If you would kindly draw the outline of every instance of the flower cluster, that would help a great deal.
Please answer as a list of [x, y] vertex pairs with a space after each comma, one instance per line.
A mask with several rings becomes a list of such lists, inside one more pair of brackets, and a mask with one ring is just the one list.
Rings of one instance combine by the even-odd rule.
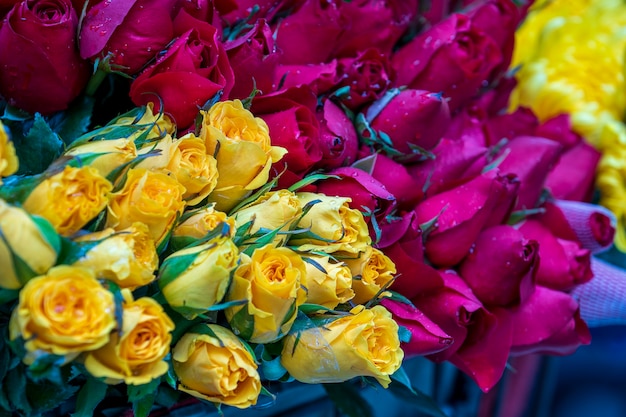
[[[487, 392], [502, 378], [509, 356], [533, 353], [568, 354], [591, 339], [572, 290], [593, 278], [589, 257], [613, 243], [613, 219], [589, 208], [600, 153], [580, 137], [580, 118], [571, 107], [545, 112], [524, 102], [509, 67], [525, 59], [515, 47], [515, 32], [528, 10], [513, 0], [431, 1], [429, 7], [416, 0], [266, 0], [262, 1], [140, 0], [132, 1], [22, 0], [0, 7], [0, 93], [4, 114], [0, 118], [0, 268], [0, 324], [11, 347], [0, 351], [11, 365], [0, 373], [13, 391], [0, 406], [24, 414], [35, 414], [75, 396], [79, 416], [91, 414], [98, 400], [113, 392], [128, 399], [137, 415], [146, 415], [154, 403], [167, 406], [182, 392], [212, 403], [245, 408], [255, 405], [271, 382], [336, 383], [358, 377], [374, 379], [385, 388], [396, 382], [411, 386], [400, 366], [405, 356], [423, 355], [436, 362], [451, 361]], [[572, 222], [572, 204], [590, 209], [585, 221]], [[63, 390], [35, 394], [33, 390], [51, 381]]]

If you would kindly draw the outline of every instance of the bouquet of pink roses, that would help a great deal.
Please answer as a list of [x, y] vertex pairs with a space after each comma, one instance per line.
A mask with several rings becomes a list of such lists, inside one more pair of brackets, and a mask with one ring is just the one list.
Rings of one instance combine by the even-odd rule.
[[[540, 121], [527, 107], [506, 112], [515, 80], [509, 70], [516, 30], [527, 10], [511, 0], [450, 1], [362, 0], [356, 1], [24, 0], [0, 2], [0, 94], [4, 113], [0, 119], [0, 265], [0, 326], [3, 342], [0, 352], [0, 409], [30, 416], [67, 406], [78, 415], [90, 415], [103, 399], [124, 397], [137, 415], [146, 415], [156, 406], [169, 407], [184, 395], [241, 408], [254, 406], [272, 383], [299, 382], [325, 384], [372, 378], [384, 387], [401, 385], [418, 395], [401, 366], [404, 357], [421, 356], [454, 364], [487, 393], [501, 379], [510, 357], [529, 353], [570, 354], [591, 338], [573, 291], [593, 278], [592, 254], [611, 246], [615, 226], [611, 213], [590, 203], [599, 153], [572, 130], [567, 114]], [[434, 405], [424, 411], [441, 416]]]

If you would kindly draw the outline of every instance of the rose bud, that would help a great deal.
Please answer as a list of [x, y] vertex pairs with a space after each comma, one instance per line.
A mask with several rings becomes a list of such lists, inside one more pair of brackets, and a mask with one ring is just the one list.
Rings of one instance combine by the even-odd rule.
[[234, 218], [226, 216], [226, 213], [216, 210], [213, 204], [210, 204], [198, 210], [189, 210], [181, 219], [179, 224], [174, 228], [168, 245], [171, 249], [176, 251], [200, 240], [219, 227], [222, 227], [222, 231], [231, 238], [235, 236], [236, 230]]
[[1, 183], [1, 178], [14, 174], [19, 169], [19, 162], [14, 144], [10, 139], [7, 130], [0, 120], [0, 185]]
[[387, 288], [390, 283], [393, 279], [396, 273], [396, 268], [393, 262], [387, 255], [377, 248], [368, 247], [365, 251], [359, 254], [358, 258], [345, 258], [345, 263], [349, 267], [354, 278], [352, 285], [355, 295], [352, 301], [356, 304], [365, 304], [380, 295], [383, 289]]
[[581, 345], [586, 345], [590, 343], [591, 337], [589, 330], [585, 322], [580, 318], [580, 308], [577, 302], [569, 295], [565, 293], [538, 286], [535, 291], [528, 300], [513, 312], [513, 328], [519, 331], [513, 331], [511, 354], [520, 355], [534, 353], [564, 355], [572, 354]]
[[567, 151], [580, 143], [583, 139], [579, 134], [572, 130], [571, 116], [566, 113], [555, 116], [541, 123], [536, 129], [534, 135], [536, 136], [548, 138], [558, 142], [562, 144]]
[[[474, 295], [462, 278], [452, 272], [442, 272], [441, 275], [445, 286], [436, 292], [423, 294], [412, 299], [417, 309], [421, 311], [447, 334], [454, 339], [454, 343], [447, 349], [427, 357], [436, 362], [448, 360], [476, 381], [479, 387], [485, 392], [491, 389], [501, 377], [505, 369], [510, 349], [512, 328], [505, 314], [500, 317], [487, 310]], [[495, 309], [500, 314], [503, 309]]]
[[518, 228], [526, 238], [536, 240], [539, 244], [539, 255], [541, 260], [536, 277], [536, 283], [555, 290], [568, 291], [578, 285], [589, 281], [593, 276], [590, 266], [590, 251], [581, 247], [579, 241], [567, 240], [558, 238], [544, 225], [536, 220], [528, 219]]
[[251, 24], [255, 23], [257, 19], [264, 19], [269, 22], [272, 21], [276, 14], [288, 8], [294, 7], [295, 0], [220, 0], [215, 2], [219, 13], [222, 17], [229, 25], [233, 26], [241, 21], [246, 20]]
[[497, 224], [507, 218], [510, 211], [510, 205], [502, 204], [503, 197], [508, 195], [511, 183], [509, 178], [500, 176], [494, 169], [476, 177], [466, 183], [428, 198], [419, 204], [415, 210], [420, 225], [434, 220], [434, 229], [428, 235], [425, 242], [426, 256], [433, 263], [438, 266], [452, 266], [463, 260], [483, 228], [488, 225]]
[[545, 182], [545, 186], [551, 193], [554, 198], [563, 200], [586, 201], [591, 201], [592, 196], [594, 189], [594, 180], [596, 168], [602, 154], [586, 142], [582, 141], [575, 146], [561, 154], [559, 161], [548, 174]]
[[96, 169], [101, 175], [106, 177], [115, 170], [136, 158], [138, 154], [134, 139], [132, 138], [122, 138], [118, 139], [92, 141], [69, 148], [63, 155], [72, 156], [80, 160], [84, 160], [86, 164]]
[[305, 86], [288, 89], [266, 95], [258, 96], [252, 101], [251, 111], [255, 116], [264, 120], [269, 129], [269, 134], [273, 144], [287, 149], [287, 153], [283, 158], [277, 169], [282, 172], [282, 168], [285, 164], [288, 170], [297, 174], [307, 173], [322, 157], [322, 152], [320, 144], [320, 128], [316, 113], [317, 100], [311, 89]]
[[9, 104], [31, 113], [39, 112], [46, 115], [65, 109], [83, 90], [89, 78], [89, 65], [79, 57], [75, 36], [78, 26], [78, 18], [70, 0], [45, 1], [41, 0], [25, 0], [15, 5], [4, 19], [0, 28], [0, 93]]
[[395, 90], [387, 92], [389, 96], [385, 96], [371, 105], [366, 112], [366, 118], [373, 130], [383, 132], [388, 135], [392, 142], [393, 147], [399, 152], [410, 155], [416, 152], [415, 146], [429, 151], [435, 147], [444, 133], [450, 120], [450, 116], [447, 102], [442, 99], [441, 95], [422, 90], [407, 89], [401, 91]]
[[448, 16], [452, 7], [456, 0], [430, 0], [426, 5], [426, 10], [422, 12], [422, 16], [430, 25], [434, 25], [438, 23]]
[[422, 199], [424, 194], [422, 190], [423, 185], [415, 181], [408, 172], [406, 167], [381, 153], [378, 153], [371, 156], [372, 162], [371, 176], [378, 181], [382, 183], [387, 190], [392, 193], [396, 200], [398, 210], [412, 210], [420, 199]]
[[255, 405], [262, 388], [256, 362], [249, 350], [232, 331], [215, 324], [200, 324], [183, 335], [172, 350], [172, 362], [174, 371], [180, 382], [177, 389], [197, 398], [217, 404], [224, 404], [242, 409]]
[[358, 138], [353, 124], [344, 111], [330, 100], [325, 100], [322, 109], [317, 111], [316, 115], [320, 125], [320, 146], [322, 153], [322, 157], [320, 161], [315, 164], [314, 168], [329, 169], [352, 164], [356, 159], [358, 148]]
[[407, 166], [408, 172], [424, 191], [426, 195], [431, 196], [464, 182], [480, 174], [486, 163], [487, 149], [468, 140], [451, 140], [444, 137], [432, 151], [434, 158], [412, 165]]
[[332, 261], [330, 256], [323, 255], [307, 254], [304, 258], [307, 275], [307, 303], [320, 305], [330, 309], [334, 309], [340, 304], [345, 303], [354, 298], [355, 294], [352, 288], [353, 280], [353, 276], [351, 270], [345, 263], [341, 262]]
[[274, 75], [274, 82], [273, 87], [281, 86], [285, 89], [292, 87], [298, 87], [304, 85], [308, 85], [315, 94], [319, 96], [328, 92], [335, 86], [338, 80], [337, 69], [337, 59], [324, 63], [315, 64], [307, 63], [309, 64], [278, 65]]
[[404, 354], [400, 346], [397, 323], [392, 319], [391, 313], [382, 306], [378, 305], [370, 309], [360, 305], [353, 308], [350, 313], [324, 323], [321, 327], [308, 327], [289, 334], [285, 339], [281, 356], [281, 363], [293, 378], [300, 382], [312, 384], [342, 382], [360, 376], [372, 376], [385, 388], [391, 383], [390, 376], [400, 368]]
[[183, 9], [190, 15], [196, 19], [208, 23], [217, 28], [222, 29], [221, 15], [228, 13], [236, 9], [235, 0], [222, 0], [218, 1], [210, 0], [176, 0], [174, 17]]
[[472, 290], [474, 294], [484, 305], [491, 306], [512, 307], [524, 302], [531, 294], [534, 289], [534, 278], [539, 262], [539, 248], [536, 241], [525, 239], [522, 233], [508, 225], [499, 225], [484, 229], [477, 239], [472, 250], [459, 266], [459, 273]]
[[421, 33], [395, 53], [392, 59], [392, 65], [397, 73], [396, 86], [405, 85], [413, 89], [428, 89], [435, 92], [442, 92], [444, 97], [449, 99], [450, 112], [454, 112], [478, 94], [485, 84], [490, 82], [492, 72], [502, 64], [503, 59], [497, 43], [473, 24], [469, 17], [459, 14], [453, 14], [445, 20]]
[[424, 247], [422, 239], [422, 231], [419, 226], [415, 212], [407, 212], [400, 217], [387, 218], [379, 224], [381, 231], [381, 236], [377, 246], [395, 263], [397, 271], [397, 276], [390, 289], [398, 292], [408, 298], [413, 298], [419, 294], [440, 288], [443, 284], [440, 274], [433, 268], [424, 262]]
[[174, 7], [177, 0], [144, 0], [124, 1], [114, 0], [97, 2], [88, 10], [82, 22], [79, 40], [81, 56], [85, 59], [102, 59], [110, 55], [109, 63], [117, 70], [130, 74], [135, 74], [164, 48], [172, 39], [174, 35], [172, 21], [174, 17]]
[[268, 94], [274, 90], [273, 83], [273, 75], [278, 62], [278, 57], [270, 28], [264, 19], [259, 19], [250, 30], [231, 41], [225, 42], [224, 47], [227, 53], [236, 81], [230, 93], [231, 98], [246, 99], [253, 91], [254, 87], [264, 94]]
[[[234, 75], [216, 28], [205, 22], [200, 22], [181, 10], [174, 22], [174, 33], [178, 38], [155, 63], [142, 72], [132, 83], [129, 94], [133, 102], [138, 106], [152, 102], [156, 111], [162, 110], [173, 118], [180, 130], [184, 130], [194, 122], [200, 108], [220, 91], [226, 99], [234, 83]], [[162, 101], [164, 109], [159, 109]]]
[[61, 249], [61, 239], [49, 222], [40, 217], [31, 216], [28, 212], [21, 208], [12, 206], [0, 199], [0, 236], [4, 237], [0, 241], [0, 269], [2, 273], [0, 277], [0, 288], [15, 290], [23, 286], [29, 279], [46, 273], [56, 262]]
[[483, 126], [485, 134], [486, 143], [489, 147], [497, 145], [504, 139], [511, 140], [519, 136], [533, 136], [539, 124], [537, 117], [530, 109], [521, 107], [510, 113], [497, 115], [490, 117], [483, 122]]
[[394, 321], [410, 331], [411, 335], [411, 339], [407, 342], [402, 343], [401, 347], [407, 357], [416, 356], [424, 356], [440, 352], [450, 347], [455, 341], [433, 322], [422, 312], [412, 305], [388, 299], [382, 299], [381, 304], [392, 313]]
[[535, 208], [542, 192], [548, 173], [557, 162], [563, 148], [559, 143], [543, 138], [528, 136], [519, 136], [508, 142], [502, 149], [501, 155], [507, 155], [497, 167], [503, 173], [511, 173], [516, 175], [520, 182], [518, 201], [515, 210]]

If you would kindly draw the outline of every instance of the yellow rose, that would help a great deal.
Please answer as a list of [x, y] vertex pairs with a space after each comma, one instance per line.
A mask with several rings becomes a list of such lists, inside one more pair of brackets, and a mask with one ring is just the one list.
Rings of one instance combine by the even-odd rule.
[[306, 299], [306, 293], [303, 288], [306, 284], [306, 268], [302, 259], [298, 254], [287, 248], [267, 245], [254, 251], [251, 257], [242, 257], [242, 264], [236, 270], [226, 298], [226, 301], [247, 300], [247, 304], [230, 307], [225, 310], [226, 317], [233, 331], [244, 339], [256, 343], [270, 343], [283, 337], [290, 329], [297, 315], [297, 307], [304, 303]]
[[201, 111], [203, 121], [200, 136], [205, 142], [207, 153], [216, 157], [219, 176], [216, 187], [209, 197], [209, 201], [216, 202], [216, 208], [221, 211], [228, 211], [241, 201], [252, 191], [262, 186], [268, 181], [271, 164], [278, 162], [287, 151], [283, 148], [271, 145], [268, 127], [262, 119], [254, 117], [248, 110], [244, 109], [242, 103], [238, 100], [215, 103], [208, 112]]
[[0, 120], [0, 177], [4, 177], [14, 174], [18, 169], [19, 163], [13, 143], [11, 142], [2, 122]]
[[207, 155], [204, 141], [190, 133], [174, 141], [169, 134], [154, 144], [149, 144], [140, 150], [140, 155], [148, 152], [158, 150], [159, 154], [145, 159], [136, 166], [140, 168], [146, 168], [152, 170], [159, 170], [167, 173], [171, 173], [186, 190], [183, 197], [190, 206], [200, 203], [216, 186], [218, 177], [217, 162], [212, 155]]
[[84, 165], [88, 165], [94, 168], [103, 176], [107, 176], [115, 170], [128, 163], [138, 156], [137, 149], [133, 140], [126, 138], [118, 138], [120, 139], [93, 141], [84, 143], [74, 147], [70, 147], [63, 155], [76, 157], [82, 161]]
[[144, 135], [144, 140], [160, 138], [168, 134], [172, 135], [176, 132], [176, 127], [170, 117], [165, 114], [154, 113], [154, 104], [149, 102], [146, 106], [137, 109], [133, 112], [137, 112], [138, 120], [134, 113], [132, 117], [126, 116], [120, 117], [113, 121], [110, 126], [136, 126], [140, 128], [130, 136], [133, 139], [137, 139]]
[[[45, 273], [56, 263], [58, 255], [61, 249], [61, 242], [60, 238], [51, 225], [44, 219], [30, 216], [25, 210], [8, 205], [4, 200], [0, 200], [0, 272], [0, 287], [8, 289], [18, 289], [29, 279]], [[22, 263], [19, 267], [16, 262]]]
[[239, 251], [230, 238], [218, 237], [206, 243], [177, 251], [165, 259], [159, 271], [159, 285], [170, 306], [182, 314], [191, 319], [204, 312], [210, 307], [220, 302], [224, 296], [229, 285], [231, 273], [238, 265]]
[[215, 403], [228, 405], [243, 409], [256, 404], [259, 395], [262, 387], [256, 364], [253, 357], [243, 344], [230, 330], [214, 324], [204, 324], [194, 328], [191, 332], [184, 334], [172, 350], [173, 368], [180, 381], [178, 389], [195, 397]]
[[168, 371], [168, 364], [164, 359], [169, 352], [172, 338], [170, 333], [174, 330], [174, 323], [165, 313], [161, 305], [151, 298], [146, 297], [133, 301], [132, 296], [129, 291], [125, 291], [123, 309], [121, 332], [114, 332], [106, 345], [90, 353], [86, 356], [84, 364], [88, 372], [96, 378], [106, 378], [106, 383], [113, 384], [123, 382], [129, 385], [140, 385], [148, 383], [152, 380], [159, 377]]
[[355, 295], [352, 289], [352, 274], [348, 266], [344, 263], [331, 261], [330, 256], [310, 255], [304, 256], [315, 263], [305, 262], [307, 274], [307, 303], [322, 305], [333, 310], [339, 304], [344, 303], [352, 299]]
[[170, 242], [172, 247], [177, 250], [205, 237], [209, 233], [215, 230], [222, 223], [226, 224], [229, 229], [229, 236], [232, 237], [236, 234], [235, 222], [233, 218], [228, 216], [223, 212], [215, 210], [213, 204], [197, 210], [187, 211], [179, 223], [174, 229]]
[[356, 259], [345, 259], [346, 264], [348, 265], [354, 277], [352, 285], [355, 295], [353, 302], [359, 304], [365, 304], [373, 298], [379, 293], [381, 289], [387, 287], [394, 277], [396, 273], [396, 267], [392, 260], [381, 251], [375, 248], [370, 247]]
[[350, 199], [345, 197], [332, 197], [321, 194], [303, 192], [297, 194], [303, 206], [316, 200], [321, 200], [312, 206], [310, 210], [299, 222], [299, 229], [310, 229], [310, 233], [295, 235], [289, 240], [289, 245], [297, 246], [300, 251], [317, 250], [329, 253], [340, 251], [353, 255], [363, 251], [371, 244], [368, 228], [361, 212], [349, 207]]
[[21, 336], [28, 352], [24, 360], [26, 364], [30, 363], [42, 352], [65, 356], [65, 362], [70, 361], [83, 352], [94, 350], [99, 348], [108, 342], [110, 333], [116, 325], [114, 316], [115, 306], [112, 293], [102, 287], [91, 270], [79, 267], [62, 265], [50, 269], [46, 274], [30, 280], [20, 292], [19, 303], [13, 311], [10, 322], [10, 339], [14, 340]]
[[[291, 222], [297, 219], [302, 213], [302, 207], [300, 201], [293, 192], [285, 189], [266, 193], [257, 200], [234, 213], [235, 223], [238, 228], [251, 221], [253, 221], [248, 233], [253, 234], [262, 229], [269, 231], [273, 231], [277, 229], [288, 230]], [[287, 236], [278, 234], [274, 240], [274, 244], [278, 245], [287, 240]]]
[[106, 226], [119, 230], [129, 227], [136, 222], [141, 222], [147, 225], [151, 236], [157, 244], [161, 243], [175, 223], [177, 216], [181, 214], [185, 206], [183, 198], [186, 189], [173, 178], [163, 173], [150, 171], [144, 168], [129, 169], [124, 186], [120, 191], [113, 193], [108, 206], [108, 212]]
[[149, 228], [144, 223], [134, 223], [129, 227], [118, 232], [111, 228], [82, 236], [75, 241], [95, 244], [83, 256], [72, 264], [92, 269], [98, 278], [110, 280], [114, 282], [122, 288], [128, 288], [133, 290], [140, 286], [147, 285], [155, 279], [155, 273], [159, 261], [154, 240], [150, 236]]
[[113, 185], [101, 175], [94, 168], [87, 166], [75, 168], [67, 165], [64, 170], [45, 179], [33, 189], [23, 204], [24, 209], [33, 214], [46, 218], [60, 234], [66, 236], [74, 234], [94, 218], [106, 207]]
[[383, 307], [379, 305], [367, 310], [362, 306], [357, 306], [351, 310], [352, 314], [324, 322], [323, 326], [305, 329], [291, 334], [285, 338], [281, 357], [281, 363], [293, 378], [301, 382], [314, 384], [340, 382], [359, 376], [372, 376], [385, 388], [390, 384], [390, 376], [400, 368], [404, 354], [400, 347], [398, 333], [399, 329], [391, 314]]

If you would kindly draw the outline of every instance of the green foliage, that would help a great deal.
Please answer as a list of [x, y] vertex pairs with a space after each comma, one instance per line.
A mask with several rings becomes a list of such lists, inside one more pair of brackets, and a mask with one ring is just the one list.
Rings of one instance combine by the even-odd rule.
[[370, 405], [361, 395], [361, 391], [353, 382], [349, 381], [347, 382], [332, 384], [322, 384], [329, 397], [334, 403], [338, 410], [343, 414], [349, 417], [373, 417], [373, 411]]

